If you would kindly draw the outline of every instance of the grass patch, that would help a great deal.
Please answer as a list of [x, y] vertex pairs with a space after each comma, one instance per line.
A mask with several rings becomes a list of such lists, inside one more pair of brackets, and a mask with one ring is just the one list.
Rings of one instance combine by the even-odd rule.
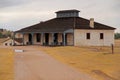
[[[97, 78], [99, 80], [115, 80], [120, 79], [120, 62], [119, 64], [120, 60], [120, 47], [116, 47], [115, 50], [115, 54], [111, 54], [111, 48], [109, 47], [73, 47], [67, 46], [69, 47], [40, 47], [42, 48], [40, 49], [44, 51], [58, 60], [75, 68], [92, 76]], [[97, 70], [97, 74], [96, 72]], [[101, 74], [98, 74], [99, 73]]]
[[13, 51], [10, 49], [4, 48], [0, 48], [0, 80], [14, 80], [13, 70], [14, 72], [13, 67], [14, 69], [13, 61], [14, 63], [13, 58], [14, 60], [13, 55]]

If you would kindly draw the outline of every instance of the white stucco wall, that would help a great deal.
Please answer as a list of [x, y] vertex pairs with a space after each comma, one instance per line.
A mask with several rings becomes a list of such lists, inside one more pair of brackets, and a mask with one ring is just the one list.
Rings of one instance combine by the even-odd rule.
[[24, 36], [20, 33], [16, 33], [15, 38], [22, 38]]
[[[37, 42], [37, 37], [36, 39], [37, 35], [38, 34], [34, 34], [33, 37], [33, 44], [41, 44], [41, 42]], [[41, 33], [40, 36], [41, 38]]]
[[58, 42], [62, 42], [62, 33], [58, 33]]
[[[82, 30], [76, 29], [74, 32], [74, 45], [77, 46], [111, 46], [109, 45], [114, 44], [114, 30]], [[90, 37], [92, 37], [90, 39], [86, 39], [86, 33], [90, 33]], [[100, 39], [100, 33], [103, 33], [104, 35], [104, 39]]]
[[73, 45], [73, 34], [71, 33], [67, 33], [67, 45]]
[[28, 33], [24, 34], [24, 42], [25, 46], [29, 41], [28, 40], [28, 34], [26, 34]]

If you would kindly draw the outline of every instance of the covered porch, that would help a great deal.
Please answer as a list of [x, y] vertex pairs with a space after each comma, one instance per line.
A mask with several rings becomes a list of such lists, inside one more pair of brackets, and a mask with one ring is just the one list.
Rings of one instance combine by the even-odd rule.
[[21, 37], [23, 40], [22, 44], [25, 45], [36, 45], [51, 46], [70, 46], [74, 45], [74, 33], [72, 32], [61, 32], [63, 33], [59, 32], [48, 32], [50, 33], [46, 32], [47, 33], [43, 32], [39, 33], [41, 32], [30, 32], [26, 33], [22, 32], [23, 33], [14, 33], [14, 38]]

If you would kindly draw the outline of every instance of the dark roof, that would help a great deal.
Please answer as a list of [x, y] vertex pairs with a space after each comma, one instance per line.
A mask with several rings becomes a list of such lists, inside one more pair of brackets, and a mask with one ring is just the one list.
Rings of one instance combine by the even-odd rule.
[[[14, 40], [17, 42], [22, 43], [23, 41], [23, 39], [21, 38], [15, 38]], [[2, 42], [2, 43], [7, 41], [11, 39], [12, 38], [7, 38], [7, 39]]]
[[99, 30], [114, 30], [115, 28], [109, 26], [96, 22], [94, 22], [94, 28], [91, 28], [89, 25], [90, 20], [84, 18], [78, 17], [73, 18], [75, 17], [69, 17], [65, 18], [54, 18], [50, 20], [36, 24], [22, 29], [15, 32], [63, 32], [69, 29], [73, 29], [74, 27], [73, 28], [74, 24], [74, 19], [75, 21], [75, 29], [84, 29]]
[[56, 12], [56, 13], [60, 13], [69, 12], [81, 12], [79, 10], [73, 9], [71, 10], [61, 10]]

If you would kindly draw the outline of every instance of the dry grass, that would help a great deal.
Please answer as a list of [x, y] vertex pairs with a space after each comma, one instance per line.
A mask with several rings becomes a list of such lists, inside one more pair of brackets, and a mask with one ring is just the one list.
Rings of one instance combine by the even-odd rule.
[[116, 47], [120, 47], [120, 39], [116, 39], [118, 40], [115, 40], [115, 45]]
[[41, 51], [42, 50], [46, 52], [50, 55], [62, 62], [71, 66], [79, 70], [80, 71], [87, 73], [94, 77], [95, 77], [99, 80], [119, 80], [120, 78], [120, 48], [119, 43], [120, 45], [120, 40], [115, 42], [117, 42], [117, 47], [115, 47], [114, 54], [111, 54], [111, 47], [69, 47], [71, 46], [65, 47], [41, 47]]
[[14, 71], [13, 68], [13, 61], [14, 63], [13, 58], [13, 51], [11, 49], [1, 48], [0, 49], [0, 80], [14, 80], [13, 76], [14, 78], [13, 71]]

